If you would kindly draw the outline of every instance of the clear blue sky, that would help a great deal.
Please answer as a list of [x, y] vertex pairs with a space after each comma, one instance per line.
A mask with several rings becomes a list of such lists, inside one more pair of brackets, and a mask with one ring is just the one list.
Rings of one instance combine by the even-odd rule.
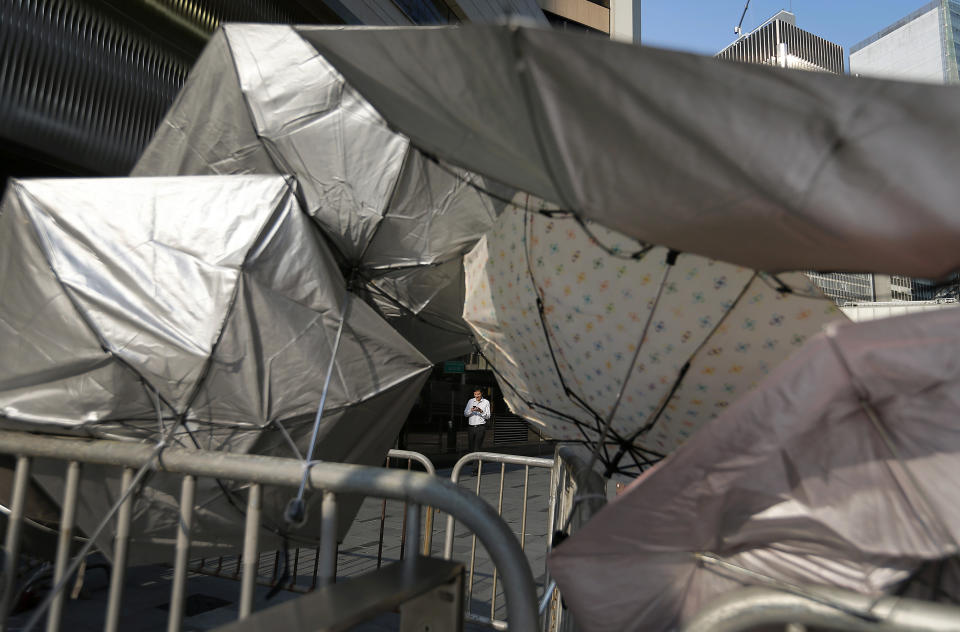
[[[853, 45], [926, 4], [929, 0], [751, 0], [743, 25], [743, 32], [747, 33], [781, 9], [793, 10], [797, 18], [797, 26], [843, 46], [846, 55]], [[710, 55], [716, 53], [734, 40], [734, 29], [743, 11], [746, 0], [642, 0], [642, 38], [645, 45], [676, 49]]]

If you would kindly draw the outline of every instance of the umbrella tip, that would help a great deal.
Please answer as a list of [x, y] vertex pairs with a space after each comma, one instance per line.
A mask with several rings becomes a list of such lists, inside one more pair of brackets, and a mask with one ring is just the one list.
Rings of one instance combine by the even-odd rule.
[[297, 527], [302, 526], [306, 521], [306, 506], [304, 500], [301, 498], [298, 497], [291, 499], [286, 508], [284, 515], [285, 521], [292, 526]]

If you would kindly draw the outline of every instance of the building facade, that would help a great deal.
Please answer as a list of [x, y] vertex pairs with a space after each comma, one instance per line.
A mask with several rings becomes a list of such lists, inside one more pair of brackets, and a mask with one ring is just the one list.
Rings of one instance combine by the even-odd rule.
[[716, 58], [734, 61], [764, 64], [796, 69], [844, 74], [844, 54], [841, 46], [797, 27], [794, 14], [787, 11], [781, 11], [749, 33], [743, 36], [716, 54]]
[[[957, 65], [960, 54], [960, 0], [935, 0], [925, 4], [906, 16], [851, 47], [850, 58], [850, 71], [853, 75], [949, 85], [960, 85], [960, 70]], [[939, 282], [896, 275], [877, 278], [877, 300], [930, 300], [960, 297], [960, 277], [956, 274]]]
[[[739, 38], [715, 55], [720, 59], [749, 63], [756, 63], [802, 70], [843, 74], [845, 61], [843, 47], [798, 27], [793, 13], [781, 11], [751, 32]], [[877, 300], [874, 275], [859, 273], [826, 273], [810, 272], [809, 275], [827, 296], [839, 303]]]
[[960, 83], [957, 60], [960, 41], [960, 2], [953, 0], [937, 0], [928, 3], [901, 19], [853, 46], [850, 52], [850, 74], [932, 83], [949, 84]]

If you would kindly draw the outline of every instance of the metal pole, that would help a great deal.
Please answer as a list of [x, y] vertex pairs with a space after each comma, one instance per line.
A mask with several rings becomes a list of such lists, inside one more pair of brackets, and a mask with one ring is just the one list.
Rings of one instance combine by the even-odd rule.
[[429, 507], [425, 507], [425, 521], [424, 530], [423, 555], [429, 557], [432, 552], [432, 540], [433, 530], [434, 508], [427, 506]]
[[[471, 537], [471, 548], [466, 606], [466, 611], [470, 613], [470, 608], [472, 597], [475, 571], [476, 551], [477, 536], [475, 532]], [[475, 493], [477, 497], [480, 497], [481, 482], [482, 476], [482, 469], [483, 463], [482, 458], [478, 457], [478, 468]]]
[[416, 461], [422, 465], [428, 474], [435, 474], [435, 467], [430, 459], [423, 454], [418, 452], [396, 449], [392, 449], [388, 451], [387, 464], [389, 468], [389, 458], [401, 458]]
[[[105, 632], [117, 632], [126, 572], [129, 537], [133, 501], [133, 494], [129, 494], [120, 507], [117, 516], [117, 524], [114, 545], [113, 567], [111, 573], [106, 617], [104, 627]], [[121, 493], [129, 488], [134, 476], [134, 468], [126, 467], [122, 472], [120, 489]]]
[[[76, 461], [70, 461], [67, 466], [58, 544], [54, 570], [53, 585], [57, 586], [62, 580], [70, 558], [70, 546], [72, 542], [80, 474], [80, 464]], [[61, 622], [65, 591], [61, 590], [54, 596], [49, 610], [46, 628], [48, 632], [59, 632]]]
[[[487, 458], [488, 460], [511, 464], [545, 468], [553, 468], [556, 460], [536, 457], [509, 455], [485, 452], [469, 453], [459, 459], [453, 468], [449, 482], [458, 485], [461, 471], [468, 463], [480, 459]], [[448, 512], [443, 555], [444, 559], [451, 559], [455, 532], [455, 520], [453, 515]], [[551, 509], [555, 498], [555, 493], [551, 487]], [[547, 529], [552, 530], [553, 526], [553, 514], [551, 513], [551, 522]]]
[[336, 570], [337, 536], [337, 512], [336, 495], [329, 491], [324, 491], [321, 506], [321, 530], [320, 555], [319, 586], [327, 586], [333, 584], [335, 580]]
[[[491, 602], [490, 617], [492, 621], [495, 617], [496, 602], [497, 574], [496, 567], [494, 566], [492, 579]], [[505, 476], [505, 463], [501, 463], [501, 476], [500, 478], [497, 514], [502, 517], [503, 495]]]
[[[405, 458], [409, 461], [416, 461], [422, 465], [427, 473], [432, 475], [435, 474], [435, 467], [431, 460], [421, 453], [412, 451], [392, 449], [388, 452], [387, 463], [388, 468], [390, 458]], [[424, 526], [424, 533], [423, 554], [428, 557], [431, 553], [432, 549], [433, 522], [434, 520], [434, 509], [430, 507], [425, 507], [426, 514]], [[378, 567], [382, 552], [382, 543], [383, 519], [381, 520], [380, 551], [378, 554]], [[381, 512], [385, 513], [385, 501]]]
[[187, 568], [191, 538], [192, 520], [195, 492], [195, 479], [194, 475], [186, 474], [183, 479], [181, 488], [180, 511], [180, 520], [178, 526], [172, 590], [167, 632], [180, 632], [184, 611], [184, 599], [187, 577]]
[[288, 589], [292, 590], [295, 586], [297, 582], [299, 565], [300, 555], [301, 548], [297, 547], [294, 554], [294, 561], [293, 568], [288, 585]]
[[259, 561], [258, 540], [261, 509], [262, 505], [261, 496], [261, 485], [254, 484], [249, 487], [244, 538], [243, 559], [243, 573], [241, 583], [241, 592], [239, 610], [239, 619], [243, 619], [251, 615]]
[[[316, 546], [314, 553], [314, 561], [312, 575], [311, 587], [310, 589], [311, 591], [315, 589], [317, 585], [320, 553], [320, 547]], [[378, 562], [378, 569], [379, 567], [379, 559]]]
[[417, 544], [420, 537], [420, 505], [411, 502], [407, 507], [406, 512], [406, 524], [408, 531], [407, 537], [409, 544], [406, 549], [404, 561], [407, 567], [413, 567], [418, 556], [418, 548]]
[[522, 504], [521, 530], [520, 535], [520, 542], [521, 550], [525, 549], [525, 537], [527, 513], [529, 479], [529, 473], [530, 469], [528, 464], [525, 468], [524, 482]]
[[18, 456], [15, 470], [9, 519], [5, 541], [4, 579], [0, 601], [0, 632], [6, 632], [8, 615], [12, 605], [11, 601], [16, 583], [21, 534], [25, 508], [27, 486], [29, 480], [30, 458], [26, 456]]
[[[400, 558], [405, 560], [405, 549], [407, 538], [407, 529], [408, 503], [405, 502], [403, 507], [402, 516], [400, 552]], [[411, 472], [411, 462], [409, 458], [407, 470]], [[414, 542], [413, 546], [416, 547], [416, 543]]]
[[377, 569], [381, 568], [382, 564], [383, 543], [386, 517], [386, 499], [381, 500], [381, 512], [378, 543], [377, 560]]

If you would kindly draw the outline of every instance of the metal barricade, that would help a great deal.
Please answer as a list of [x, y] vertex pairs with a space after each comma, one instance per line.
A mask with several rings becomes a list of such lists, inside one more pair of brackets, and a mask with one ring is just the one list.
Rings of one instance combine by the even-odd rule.
[[[552, 471], [548, 492], [547, 542], [546, 547], [549, 553], [550, 541], [550, 530], [549, 526], [553, 524], [556, 498], [555, 460], [542, 458], [484, 452], [478, 452], [465, 455], [454, 465], [450, 480], [455, 484], [459, 484], [461, 473], [467, 464], [475, 462], [479, 466], [475, 488], [476, 496], [480, 495], [484, 463], [500, 463], [500, 470], [497, 515], [503, 517], [504, 485], [507, 465], [519, 465], [524, 467], [524, 479], [521, 506], [520, 530], [518, 539], [521, 551], [526, 551], [528, 493], [530, 468], [544, 468]], [[499, 566], [494, 559], [490, 603], [490, 616], [476, 615], [470, 611], [477, 563], [477, 534], [473, 534], [471, 541], [470, 561], [467, 567], [466, 598], [467, 619], [479, 623], [485, 624], [499, 630], [506, 629], [506, 622], [496, 618], [498, 576], [500, 572]], [[448, 514], [443, 555], [445, 559], [451, 559], [453, 555], [456, 516]]]
[[[262, 485], [297, 488], [304, 473], [302, 462], [290, 459], [253, 455], [243, 455], [103, 440], [91, 441], [0, 431], [0, 452], [17, 456], [10, 517], [5, 544], [5, 582], [0, 598], [0, 632], [5, 631], [24, 516], [24, 501], [33, 457], [66, 461], [68, 482], [81, 475], [76, 464], [88, 463], [122, 468], [125, 490], [133, 490], [150, 463], [153, 469], [182, 476], [179, 523], [174, 560], [168, 632], [178, 632], [182, 621], [194, 506], [195, 478], [203, 477], [251, 483], [247, 501], [241, 578], [239, 618], [246, 618], [252, 609], [256, 573]], [[450, 481], [429, 474], [333, 463], [313, 464], [308, 473], [309, 489], [322, 492], [320, 544], [316, 560], [319, 585], [328, 585], [334, 580], [337, 548], [336, 527], [337, 497], [344, 494], [378, 497], [406, 502], [408, 539], [419, 540], [420, 506], [435, 507], [465, 524], [486, 547], [502, 579], [510, 628], [529, 631], [537, 628], [536, 592], [530, 567], [520, 545], [507, 525], [489, 505]], [[124, 494], [117, 519], [114, 556], [105, 629], [116, 631], [123, 591], [127, 542], [134, 494]], [[77, 503], [76, 486], [68, 484], [63, 499], [61, 533], [68, 533], [73, 524], [67, 524]], [[47, 630], [59, 630], [60, 594], [53, 595]], [[65, 569], [70, 547], [62, 547], [57, 551], [56, 568]], [[418, 559], [417, 553], [406, 550], [405, 563]], [[141, 468], [135, 477], [133, 468]]]
[[[391, 459], [401, 460], [406, 458], [407, 464], [407, 470], [411, 470], [412, 465], [415, 461], [422, 466], [427, 474], [435, 475], [435, 468], [431, 460], [422, 453], [412, 451], [392, 449], [388, 452], [385, 465], [388, 469], [391, 465]], [[433, 527], [435, 508], [425, 507], [426, 514], [424, 523], [423, 548], [423, 555], [427, 556], [431, 555], [433, 532]], [[380, 534], [378, 549], [378, 569], [382, 563], [382, 551], [384, 528], [386, 517], [386, 498], [382, 504]], [[401, 529], [401, 545], [400, 556], [403, 557], [406, 541], [407, 526], [406, 521], [407, 508], [405, 504], [403, 514], [403, 525]]]
[[[555, 486], [556, 509], [552, 512], [551, 539], [559, 532], [570, 536], [595, 515], [606, 503], [606, 481], [595, 471], [588, 468], [588, 463], [570, 448], [559, 446], [556, 451], [552, 480]], [[574, 628], [572, 618], [565, 615], [555, 581], [550, 578], [548, 571], [544, 581], [546, 587], [541, 596], [539, 607], [542, 629], [547, 632], [571, 632]]]
[[[318, 546], [299, 546], [287, 551], [263, 551], [254, 565], [256, 572], [255, 583], [264, 586], [275, 587], [285, 591], [300, 593], [307, 593], [317, 589], [320, 551]], [[198, 558], [190, 561], [190, 572], [228, 579], [239, 580], [241, 567], [245, 559], [250, 560], [246, 553], [208, 558]], [[424, 454], [412, 451], [391, 449], [385, 460], [385, 467], [390, 468], [406, 460], [406, 470], [411, 471], [414, 463], [420, 465], [425, 473], [435, 475], [435, 468], [431, 460]], [[422, 555], [431, 555], [433, 535], [435, 507], [424, 507], [424, 522], [422, 546]], [[381, 568], [384, 562], [383, 553], [384, 549], [385, 527], [388, 521], [387, 501], [384, 497], [381, 502], [378, 541], [377, 539], [376, 569]], [[404, 558], [407, 539], [407, 502], [401, 512], [401, 536], [399, 558]], [[284, 564], [288, 564], [289, 581], [281, 585], [281, 569]], [[340, 572], [342, 551], [338, 543], [336, 573]], [[306, 582], [302, 584], [300, 572], [304, 566], [307, 570]]]

